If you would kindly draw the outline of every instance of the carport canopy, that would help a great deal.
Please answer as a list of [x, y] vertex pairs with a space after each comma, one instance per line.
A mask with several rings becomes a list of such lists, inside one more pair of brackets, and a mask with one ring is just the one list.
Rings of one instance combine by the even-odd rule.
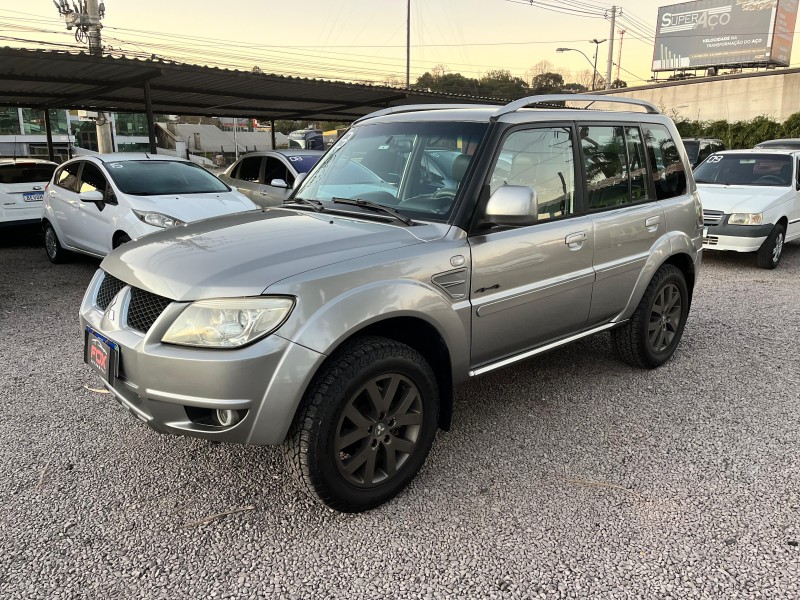
[[49, 148], [52, 155], [49, 110], [56, 108], [116, 112], [145, 112], [147, 117], [151, 153], [156, 151], [154, 113], [203, 116], [256, 118], [260, 120], [309, 120], [350, 122], [379, 109], [409, 104], [474, 103], [499, 103], [498, 99], [479, 98], [377, 86], [345, 83], [191, 65], [155, 59], [147, 60], [56, 51], [9, 48], [0, 48], [0, 106], [20, 106], [44, 109]]

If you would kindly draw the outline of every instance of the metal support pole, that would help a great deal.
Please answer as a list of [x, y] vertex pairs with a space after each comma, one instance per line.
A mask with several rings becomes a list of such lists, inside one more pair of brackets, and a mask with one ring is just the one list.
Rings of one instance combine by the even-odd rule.
[[271, 138], [272, 150], [276, 150], [275, 122], [274, 120], [270, 120], [270, 126]]
[[155, 126], [149, 80], [144, 82], [144, 94], [148, 132], [150, 152], [153, 154], [157, 153]]
[[54, 151], [52, 135], [50, 114], [48, 109], [44, 109], [44, 117], [46, 132], [46, 137], [48, 153], [50, 161], [55, 161], [55, 155]]
[[611, 6], [610, 33], [608, 40], [609, 43], [606, 76], [605, 89], [610, 89], [612, 83], [611, 79], [612, 73], [613, 56], [614, 44], [615, 28], [616, 6]]
[[407, 58], [406, 81], [406, 88], [409, 89], [410, 87], [410, 30], [411, 8], [411, 0], [407, 0]]

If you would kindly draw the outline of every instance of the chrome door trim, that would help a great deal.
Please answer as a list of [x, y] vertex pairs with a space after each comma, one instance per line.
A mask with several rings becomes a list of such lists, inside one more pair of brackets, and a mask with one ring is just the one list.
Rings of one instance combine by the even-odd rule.
[[621, 323], [613, 322], [580, 333], [522, 353], [504, 359], [469, 371], [469, 376], [474, 377], [496, 369], [501, 368], [514, 363], [553, 349], [579, 339], [619, 325]]

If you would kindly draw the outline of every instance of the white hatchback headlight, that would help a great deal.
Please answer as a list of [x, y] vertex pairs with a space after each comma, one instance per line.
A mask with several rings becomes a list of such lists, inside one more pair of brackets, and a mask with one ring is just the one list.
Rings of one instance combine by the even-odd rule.
[[735, 225], [761, 225], [763, 222], [763, 213], [732, 213], [728, 221], [728, 224]]
[[193, 303], [184, 310], [170, 327], [161, 340], [165, 343], [199, 347], [222, 348], [236, 348], [266, 336], [277, 329], [286, 320], [294, 305], [294, 300], [286, 297], [257, 297], [251, 298], [202, 300]]
[[148, 211], [140, 211], [134, 210], [134, 212], [141, 221], [149, 225], [161, 228], [169, 228], [184, 225], [185, 222], [173, 217], [161, 213]]

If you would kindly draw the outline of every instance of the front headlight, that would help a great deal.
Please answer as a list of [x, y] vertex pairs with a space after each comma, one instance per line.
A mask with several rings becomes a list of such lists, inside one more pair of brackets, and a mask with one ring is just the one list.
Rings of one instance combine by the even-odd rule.
[[185, 225], [185, 222], [170, 216], [156, 212], [134, 210], [134, 212], [141, 221], [149, 225], [161, 228], [168, 228]]
[[236, 348], [266, 336], [277, 329], [286, 320], [294, 305], [294, 300], [286, 297], [257, 297], [253, 298], [201, 300], [193, 303], [184, 310], [170, 327], [161, 340], [165, 343], [201, 347], [224, 348]]
[[728, 221], [728, 224], [733, 225], [761, 225], [763, 222], [763, 213], [732, 213]]

